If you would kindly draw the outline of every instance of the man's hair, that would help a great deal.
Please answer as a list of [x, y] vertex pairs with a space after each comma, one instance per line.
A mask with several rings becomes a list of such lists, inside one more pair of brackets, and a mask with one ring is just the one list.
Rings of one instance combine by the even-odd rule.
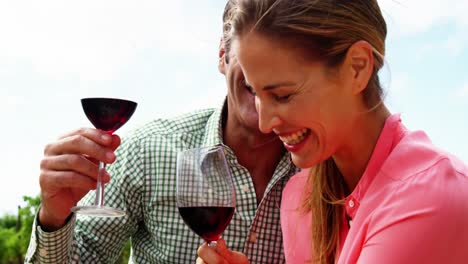
[[225, 62], [229, 64], [229, 60], [230, 42], [230, 38], [229, 36], [231, 31], [231, 27], [232, 23], [231, 24], [232, 15], [234, 10], [237, 5], [237, 0], [228, 0], [225, 6], [223, 14], [223, 40], [225, 52]]

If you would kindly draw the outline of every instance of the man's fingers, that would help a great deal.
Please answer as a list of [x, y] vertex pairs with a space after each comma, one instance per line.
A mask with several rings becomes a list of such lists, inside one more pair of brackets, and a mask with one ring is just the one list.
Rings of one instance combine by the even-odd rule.
[[66, 154], [58, 156], [52, 156], [44, 157], [41, 163], [41, 170], [66, 171], [73, 171], [90, 177], [96, 179], [98, 174], [98, 165], [91, 160], [82, 155], [72, 154]]
[[40, 177], [39, 182], [42, 190], [53, 189], [73, 188], [78, 189], [87, 190], [91, 190], [96, 188], [96, 180], [78, 173], [71, 171], [42, 171]]
[[199, 257], [206, 263], [213, 264], [229, 264], [222, 256], [217, 253], [215, 249], [210, 247], [205, 243], [199, 248], [197, 252]]
[[247, 256], [240, 252], [234, 251], [232, 251], [231, 254], [232, 259], [232, 263], [247, 264], [249, 263]]
[[214, 248], [218, 254], [219, 254], [225, 258], [228, 258], [229, 260], [230, 255], [230, 251], [228, 250], [224, 239], [222, 238], [220, 238], [217, 242], [215, 247]]
[[86, 137], [82, 135], [74, 135], [61, 139], [58, 141], [47, 145], [44, 151], [44, 156], [53, 156], [65, 154], [78, 154], [85, 155], [92, 158], [102, 161], [106, 163], [112, 163], [115, 159], [115, 155], [112, 149], [108, 146], [105, 147], [97, 143], [91, 139]]
[[62, 139], [77, 135], [81, 135], [90, 139], [100, 144], [105, 145], [109, 145], [111, 142], [111, 136], [106, 132], [93, 128], [81, 128], [74, 130], [63, 135], [58, 138], [59, 140]]
[[202, 261], [204, 260], [199, 257], [197, 257], [196, 262], [196, 264], [206, 264], [206, 262]]
[[[224, 239], [220, 238], [215, 246], [209, 247], [206, 243], [201, 246], [197, 251], [198, 255], [205, 263], [210, 264], [248, 264], [249, 262], [248, 258], [243, 254], [241, 252], [231, 251], [228, 249], [224, 240]], [[199, 262], [202, 263], [204, 262]]]
[[121, 139], [118, 135], [114, 134], [112, 136], [111, 134], [112, 140], [112, 144], [111, 142], [110, 148], [115, 151], [121, 143]]
[[225, 259], [230, 263], [242, 264], [246, 264], [249, 263], [248, 259], [245, 255], [240, 252], [228, 250], [225, 240], [221, 237], [217, 242], [216, 246], [214, 248], [219, 255]]

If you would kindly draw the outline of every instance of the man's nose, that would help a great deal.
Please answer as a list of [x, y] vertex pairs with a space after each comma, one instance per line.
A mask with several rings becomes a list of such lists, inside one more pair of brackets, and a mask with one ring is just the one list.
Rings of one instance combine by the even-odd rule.
[[255, 103], [256, 107], [259, 117], [259, 128], [262, 133], [268, 134], [272, 132], [274, 128], [278, 126], [281, 122], [281, 120], [276, 113], [274, 106], [270, 105], [267, 104], [261, 101], [258, 96], [255, 99]]

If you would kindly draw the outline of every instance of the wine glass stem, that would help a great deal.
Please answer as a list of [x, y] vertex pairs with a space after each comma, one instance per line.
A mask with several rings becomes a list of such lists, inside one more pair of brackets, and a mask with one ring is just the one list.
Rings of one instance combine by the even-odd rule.
[[103, 177], [105, 172], [106, 164], [102, 162], [99, 162], [99, 169], [97, 181], [96, 192], [95, 205], [99, 207], [102, 207], [104, 202], [104, 188]]

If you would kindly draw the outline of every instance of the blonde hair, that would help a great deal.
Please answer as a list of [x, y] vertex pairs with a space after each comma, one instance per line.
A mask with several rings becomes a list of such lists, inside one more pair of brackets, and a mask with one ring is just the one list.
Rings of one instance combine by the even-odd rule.
[[[349, 48], [358, 41], [363, 40], [368, 42], [374, 49], [374, 70], [370, 80], [364, 92], [364, 99], [369, 109], [381, 102], [383, 93], [377, 72], [383, 67], [385, 50], [385, 40], [387, 32], [386, 24], [376, 0], [237, 0], [235, 6], [229, 11], [229, 29], [225, 33], [225, 43], [228, 50], [233, 39], [253, 31], [264, 36], [298, 48], [302, 51], [306, 59], [322, 61], [326, 66], [332, 68], [338, 66], [344, 59]], [[334, 263], [340, 243], [340, 232], [342, 228], [345, 211], [343, 201], [346, 191], [343, 178], [333, 159], [329, 159], [313, 167], [309, 179], [311, 190], [304, 200], [303, 208], [308, 211], [312, 211], [312, 250], [314, 263]]]

